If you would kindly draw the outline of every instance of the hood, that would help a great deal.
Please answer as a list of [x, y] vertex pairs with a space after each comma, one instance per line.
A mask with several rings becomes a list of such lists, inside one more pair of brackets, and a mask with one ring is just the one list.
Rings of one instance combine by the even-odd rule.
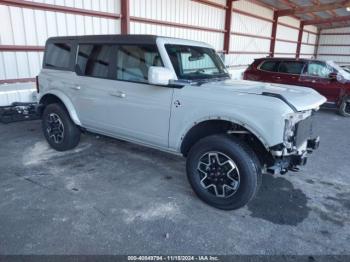
[[226, 81], [215, 82], [211, 82], [203, 84], [202, 87], [213, 88], [213, 91], [220, 89], [224, 89], [236, 92], [252, 94], [270, 96], [282, 100], [294, 109], [298, 111], [304, 111], [318, 108], [318, 107], [326, 102], [326, 98], [321, 95], [316, 91], [310, 88], [298, 86], [285, 85], [264, 83], [258, 82], [249, 81], [241, 80], [224, 80]]

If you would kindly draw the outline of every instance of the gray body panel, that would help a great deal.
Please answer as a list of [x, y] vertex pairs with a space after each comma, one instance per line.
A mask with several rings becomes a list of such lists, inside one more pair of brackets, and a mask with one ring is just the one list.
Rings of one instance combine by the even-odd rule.
[[[227, 120], [243, 126], [257, 136], [267, 149], [283, 142], [283, 136], [286, 116], [295, 113], [289, 104], [277, 98], [262, 95], [265, 91], [281, 95], [300, 112], [315, 110], [327, 100], [313, 90], [301, 87], [280, 86], [253, 82], [228, 80], [220, 82], [216, 81], [198, 86], [188, 85], [181, 88], [176, 88], [139, 83], [78, 76], [75, 72], [67, 71], [61, 71], [44, 68], [39, 75], [40, 91], [40, 98], [48, 94], [56, 95], [65, 105], [75, 123], [91, 131], [134, 142], [174, 153], [180, 153], [181, 144], [184, 137], [191, 128], [200, 122], [215, 119]], [[147, 41], [154, 41], [158, 48], [165, 67], [173, 71], [173, 80], [177, 79], [176, 75], [164, 46], [166, 43], [211, 47], [204, 43], [178, 39], [159, 37], [155, 38], [151, 37]], [[110, 41], [118, 41], [110, 37]]]

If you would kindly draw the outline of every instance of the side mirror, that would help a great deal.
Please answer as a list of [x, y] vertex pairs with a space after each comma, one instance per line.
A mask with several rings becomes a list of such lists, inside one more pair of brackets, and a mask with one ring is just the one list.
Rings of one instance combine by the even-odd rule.
[[338, 76], [338, 74], [334, 72], [333, 72], [329, 74], [329, 79], [332, 80], [337, 80]]
[[150, 84], [157, 85], [169, 85], [169, 81], [173, 79], [174, 79], [174, 75], [173, 71], [167, 68], [163, 67], [157, 67], [153, 66], [149, 68], [148, 75], [148, 81]]

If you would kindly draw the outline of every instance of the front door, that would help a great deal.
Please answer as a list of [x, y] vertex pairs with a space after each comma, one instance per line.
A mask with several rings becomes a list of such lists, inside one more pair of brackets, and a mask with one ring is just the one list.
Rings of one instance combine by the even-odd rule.
[[303, 74], [300, 78], [300, 85], [310, 87], [314, 89], [327, 98], [329, 102], [337, 102], [339, 96], [341, 91], [341, 85], [336, 79], [332, 79], [329, 77], [332, 72], [333, 74], [333, 69], [323, 62], [319, 61], [311, 61], [308, 65]]

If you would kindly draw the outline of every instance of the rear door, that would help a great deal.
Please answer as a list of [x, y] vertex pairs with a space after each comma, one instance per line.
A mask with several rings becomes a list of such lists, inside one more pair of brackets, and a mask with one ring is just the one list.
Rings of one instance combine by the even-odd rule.
[[281, 61], [277, 60], [273, 59], [275, 60], [266, 60], [261, 63], [258, 67], [256, 73], [257, 71], [256, 78], [254, 80], [258, 81], [274, 83], [278, 82], [278, 80], [280, 79], [276, 78], [276, 74], [278, 74], [278, 70], [280, 62]]
[[300, 76], [302, 73], [306, 65], [306, 63], [302, 61], [290, 60], [283, 60], [279, 65], [278, 72], [279, 73], [274, 76], [276, 81], [277, 82], [282, 84], [293, 85], [298, 85]]
[[106, 132], [113, 129], [113, 125], [111, 120], [112, 112], [105, 110], [108, 108], [115, 102], [109, 95], [113, 90], [111, 84], [113, 81], [110, 75], [113, 61], [116, 59], [116, 52], [117, 46], [113, 45], [97, 44], [80, 44], [78, 46], [76, 66], [75, 67], [76, 75], [75, 84], [72, 88], [72, 93], [73, 103], [75, 106], [80, 120], [83, 126], [90, 129]]
[[310, 87], [314, 89], [327, 98], [329, 102], [335, 102], [337, 101], [341, 91], [342, 85], [341, 83], [334, 79], [330, 79], [330, 74], [334, 72], [334, 69], [329, 66], [324, 62], [318, 61], [312, 61], [308, 63], [308, 64], [304, 71], [304, 72], [300, 78], [300, 85]]

